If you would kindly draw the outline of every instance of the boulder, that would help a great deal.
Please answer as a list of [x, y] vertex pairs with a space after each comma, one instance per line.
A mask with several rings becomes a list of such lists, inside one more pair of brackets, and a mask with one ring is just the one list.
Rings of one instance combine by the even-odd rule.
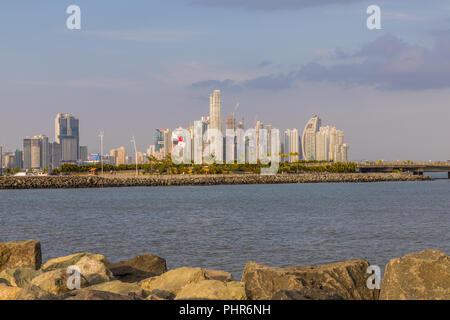
[[226, 282], [230, 281], [234, 281], [234, 279], [231, 273], [223, 271], [213, 270], [204, 270], [205, 276], [208, 280], [217, 280]]
[[45, 271], [50, 271], [64, 268], [65, 270], [70, 266], [78, 266], [82, 275], [84, 276], [87, 281], [89, 285], [92, 285], [112, 280], [114, 278], [112, 273], [107, 266], [110, 263], [105, 256], [99, 254], [95, 254], [84, 252], [63, 257], [57, 258], [50, 260], [43, 265], [42, 269]]
[[11, 286], [19, 287], [23, 287], [31, 282], [32, 279], [42, 273], [42, 271], [38, 271], [30, 268], [17, 268], [13, 269], [7, 269], [0, 272], [0, 281], [7, 284]]
[[245, 287], [248, 298], [252, 300], [261, 300], [270, 299], [280, 291], [287, 290], [300, 290], [301, 293], [303, 288], [317, 289], [322, 291], [314, 290], [314, 295], [318, 297], [326, 297], [326, 294], [330, 294], [330, 298], [335, 299], [337, 298], [349, 300], [376, 300], [379, 294], [378, 290], [369, 290], [366, 284], [367, 279], [370, 275], [366, 273], [369, 263], [362, 259], [341, 262], [320, 266], [293, 267], [281, 268], [268, 266], [252, 262], [246, 263], [241, 281], [245, 283]]
[[397, 258], [393, 259], [387, 264], [381, 287], [380, 299], [387, 300], [436, 300], [441, 299], [446, 300], [450, 300], [450, 258], [445, 254], [437, 250], [425, 250], [418, 253], [407, 254], [401, 258]]
[[203, 280], [207, 280], [206, 279], [204, 271], [200, 268], [195, 268], [184, 267], [172, 270], [165, 273], [160, 276], [147, 279], [144, 280], [139, 283], [142, 289], [154, 295], [164, 299], [174, 298], [178, 293], [185, 285]]
[[146, 254], [135, 257], [129, 260], [123, 261], [108, 265], [108, 267], [111, 271], [115, 278], [123, 282], [136, 282], [155, 276], [159, 276], [167, 271], [166, 261], [161, 258], [151, 254]]
[[29, 241], [17, 242], [10, 242], [0, 243], [0, 272], [8, 268], [31, 268], [37, 270], [41, 267], [42, 260], [41, 251], [41, 246], [39, 241], [35, 240], [27, 240]]
[[175, 300], [247, 300], [244, 284], [240, 282], [232, 281], [225, 282], [217, 280], [201, 280], [201, 281], [190, 283], [184, 286], [179, 292], [176, 296]]
[[269, 300], [343, 300], [337, 294], [331, 293], [321, 289], [304, 287], [303, 288], [297, 289], [285, 290], [281, 290], [275, 293]]
[[[72, 290], [68, 288], [67, 282], [71, 274], [67, 273], [67, 269], [58, 269], [51, 271], [45, 272], [36, 277], [32, 279], [31, 284], [34, 285], [47, 292], [54, 295], [60, 295]], [[84, 277], [82, 276], [80, 280], [80, 287], [82, 288], [88, 286], [88, 283]]]
[[19, 293], [23, 290], [22, 288], [10, 286], [4, 283], [0, 283], [0, 300], [16, 300], [17, 297]]
[[82, 289], [67, 293], [59, 298], [63, 300], [142, 300], [134, 295], [125, 295], [109, 292], [100, 291], [87, 289]]
[[37, 286], [30, 284], [28, 284], [21, 289], [24, 289], [20, 291], [16, 297], [16, 300], [53, 300], [57, 298], [53, 295]]
[[146, 295], [143, 289], [138, 285], [134, 283], [128, 283], [117, 280], [114, 281], [106, 282], [99, 284], [91, 286], [87, 289], [91, 290], [108, 292], [118, 294], [127, 295], [131, 293], [136, 295], [142, 297]]

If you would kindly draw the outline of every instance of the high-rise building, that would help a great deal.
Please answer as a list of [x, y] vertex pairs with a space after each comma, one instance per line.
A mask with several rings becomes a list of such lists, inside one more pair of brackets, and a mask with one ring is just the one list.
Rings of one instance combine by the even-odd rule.
[[51, 170], [58, 168], [61, 166], [61, 147], [59, 143], [55, 142], [51, 143], [49, 143], [50, 163]]
[[86, 146], [80, 146], [79, 155], [80, 160], [79, 158], [79, 160], [84, 161], [82, 162], [88, 161], [88, 147]]
[[24, 147], [23, 156], [23, 168], [27, 170], [29, 169], [42, 170], [46, 168], [48, 169], [50, 164], [50, 153], [48, 137], [44, 135], [39, 135], [32, 138], [25, 138], [23, 142]]
[[330, 128], [331, 127], [328, 126], [324, 127], [320, 127], [319, 132], [316, 133], [316, 153], [315, 160], [322, 161], [329, 161], [329, 157], [330, 137]]
[[0, 176], [4, 175], [3, 174], [3, 148], [0, 144]]
[[[210, 112], [208, 129], [209, 135], [208, 139], [210, 144], [209, 146], [210, 154], [214, 156], [214, 161], [218, 163], [223, 163], [223, 134], [222, 130], [221, 107], [221, 90], [214, 90], [210, 97]], [[213, 131], [217, 130], [220, 136], [216, 136], [218, 133]]]
[[209, 128], [212, 129], [218, 129], [221, 133], [222, 131], [221, 110], [221, 91], [219, 90], [214, 90], [214, 91], [210, 96], [210, 121]]
[[31, 139], [27, 137], [23, 141], [23, 169], [27, 170], [31, 169]]
[[4, 167], [8, 169], [14, 169], [15, 167], [15, 153], [8, 153], [4, 155]]
[[164, 145], [164, 151], [163, 153], [164, 157], [165, 157], [170, 154], [171, 154], [173, 147], [172, 131], [170, 129], [166, 129], [163, 133], [164, 141], [163, 139]]
[[321, 125], [321, 119], [317, 116], [313, 116], [307, 123], [303, 132], [302, 139], [301, 138], [302, 146], [302, 153], [305, 160], [316, 160], [316, 133], [318, 132]]
[[23, 153], [22, 151], [17, 149], [15, 152], [15, 167], [21, 169], [23, 169]]
[[235, 119], [234, 117], [230, 117], [226, 119], [226, 125], [225, 144], [224, 142], [225, 150], [225, 154], [226, 162], [229, 163], [233, 163], [236, 159], [236, 151], [237, 153], [236, 146], [235, 124]]
[[61, 145], [61, 163], [76, 163], [80, 158], [79, 150], [80, 145], [79, 136], [80, 138], [79, 129], [79, 120], [72, 115], [68, 114], [61, 113], [56, 116], [55, 123], [55, 141]]
[[162, 129], [156, 129], [154, 133], [154, 140], [155, 152], [160, 152], [160, 151], [164, 146], [164, 130]]
[[290, 162], [295, 162], [299, 160], [299, 137], [298, 130], [296, 129], [287, 129], [285, 132], [284, 152], [287, 156], [287, 160]]
[[117, 166], [127, 164], [127, 157], [125, 148], [122, 145], [122, 147], [115, 149], [110, 150], [110, 156], [114, 158], [114, 165]]

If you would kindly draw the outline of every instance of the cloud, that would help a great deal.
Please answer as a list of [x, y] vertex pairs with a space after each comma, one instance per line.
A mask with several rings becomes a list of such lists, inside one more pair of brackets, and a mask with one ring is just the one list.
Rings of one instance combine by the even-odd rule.
[[[431, 49], [411, 44], [389, 34], [384, 35], [362, 47], [359, 51], [349, 54], [339, 49], [335, 51], [335, 63], [330, 65], [323, 65], [316, 62], [307, 63], [298, 69], [287, 73], [269, 74], [237, 83], [232, 80], [225, 80], [233, 84], [232, 88], [251, 89], [280, 90], [292, 88], [299, 81], [336, 83], [342, 85], [373, 86], [379, 89], [398, 90], [418, 90], [450, 88], [450, 32], [436, 33], [435, 44]], [[214, 84], [214, 80], [209, 80], [209, 83]]]
[[86, 32], [87, 35], [92, 36], [116, 40], [139, 42], [146, 43], [144, 42], [157, 43], [177, 43], [192, 39], [201, 32], [195, 32], [184, 30], [158, 29], [137, 29], [135, 30], [106, 30], [90, 31]]
[[243, 88], [235, 82], [236, 81], [229, 79], [227, 79], [222, 81], [216, 80], [207, 80], [196, 82], [190, 85], [191, 88], [198, 88], [217, 89], [235, 91], [239, 91]]
[[261, 62], [258, 64], [259, 67], [262, 68], [272, 65], [272, 62], [267, 60], [265, 60]]
[[300, 9], [310, 7], [326, 5], [341, 4], [348, 4], [365, 1], [363, 0], [193, 0], [192, 3], [198, 5], [232, 7], [248, 9], [255, 10], [272, 10], [295, 9]]

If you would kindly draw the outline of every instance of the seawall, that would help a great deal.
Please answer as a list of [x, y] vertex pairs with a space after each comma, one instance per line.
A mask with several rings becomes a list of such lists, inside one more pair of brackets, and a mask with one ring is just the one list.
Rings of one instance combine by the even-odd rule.
[[111, 176], [107, 177], [91, 176], [56, 176], [0, 177], [0, 189], [50, 189], [73, 188], [88, 188], [158, 186], [181, 186], [234, 185], [257, 184], [276, 184], [299, 183], [360, 183], [375, 182], [398, 181], [421, 181], [432, 180], [427, 176], [414, 176], [404, 173], [302, 173], [300, 174], [286, 174], [270, 175], [248, 174], [206, 175], [144, 175], [136, 177], [126, 176]]

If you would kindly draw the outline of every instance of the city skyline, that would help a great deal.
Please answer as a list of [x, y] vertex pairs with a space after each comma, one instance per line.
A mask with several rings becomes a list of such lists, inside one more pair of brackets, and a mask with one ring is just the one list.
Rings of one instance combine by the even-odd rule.
[[[349, 147], [344, 141], [344, 132], [333, 126], [322, 126], [322, 121], [316, 114], [307, 123], [301, 137], [297, 128], [286, 129], [281, 137], [280, 130], [269, 123], [265, 124], [258, 120], [254, 127], [250, 125], [246, 128], [243, 120], [235, 125], [235, 111], [239, 108], [238, 103], [230, 116], [223, 120], [221, 110], [222, 98], [221, 91], [217, 89], [210, 94], [209, 116], [201, 116], [201, 120], [191, 120], [188, 129], [179, 126], [175, 129], [158, 129], [154, 130], [153, 144], [149, 144], [146, 153], [135, 150], [134, 163], [141, 164], [148, 162], [146, 157], [154, 156], [161, 160], [171, 153], [173, 158], [178, 156], [185, 163], [203, 164], [212, 161], [219, 163], [254, 163], [268, 161], [269, 157], [273, 161], [295, 162], [299, 160], [314, 160], [330, 162], [349, 162]], [[81, 164], [106, 163], [118, 166], [132, 163], [133, 156], [129, 156], [124, 146], [116, 147], [103, 154], [88, 152], [88, 147], [80, 145], [80, 121], [75, 115], [64, 113], [57, 113], [54, 123], [54, 141], [50, 141], [47, 135], [42, 134], [23, 138], [23, 150], [17, 149], [13, 152], [6, 150], [0, 153], [5, 158], [4, 167], [10, 169], [49, 171], [59, 168], [64, 164]], [[99, 136], [103, 144], [104, 135], [103, 130]], [[131, 142], [135, 143], [134, 136]]]
[[297, 128], [301, 134], [305, 123], [314, 113], [331, 121], [337, 128], [345, 128], [352, 160], [445, 160], [449, 158], [447, 120], [450, 115], [448, 105], [450, 86], [448, 79], [450, 55], [450, 7], [446, 0], [438, 0], [428, 7], [421, 1], [378, 1], [382, 15], [382, 30], [367, 30], [366, 23], [368, 1], [324, 1], [309, 7], [305, 1], [278, 1], [276, 5], [264, 1], [214, 2], [182, 0], [165, 3], [137, 3], [132, 6], [100, 0], [95, 2], [80, 0], [78, 4], [83, 12], [82, 30], [69, 32], [65, 27], [67, 4], [24, 4], [12, 2], [4, 4], [0, 13], [1, 59], [7, 62], [2, 69], [0, 95], [0, 142], [4, 150], [13, 151], [22, 146], [19, 137], [43, 133], [53, 139], [50, 116], [62, 112], [74, 114], [83, 121], [80, 139], [87, 142], [90, 152], [99, 151], [98, 132], [105, 130], [105, 151], [122, 145], [131, 150], [130, 137], [135, 136], [139, 151], [146, 150], [155, 129], [189, 125], [189, 120], [202, 117], [212, 89], [220, 89], [225, 97], [221, 106], [223, 119], [229, 118], [238, 102], [240, 106], [234, 118], [238, 123], [243, 117], [248, 126], [260, 121], [278, 128]]

